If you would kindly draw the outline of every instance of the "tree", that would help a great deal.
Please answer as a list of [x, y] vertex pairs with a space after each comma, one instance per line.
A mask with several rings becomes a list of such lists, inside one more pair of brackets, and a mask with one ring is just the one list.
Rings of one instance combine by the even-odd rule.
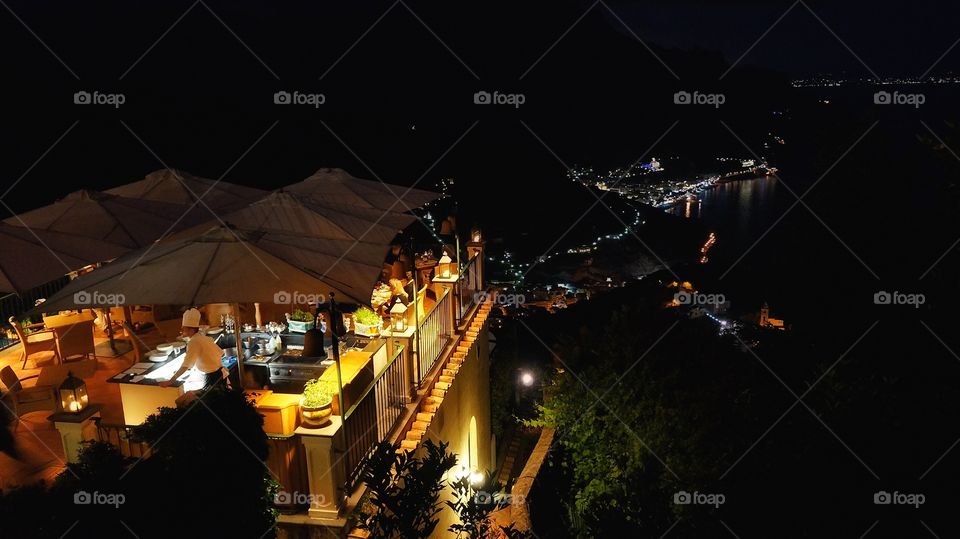
[[4, 537], [127, 537], [134, 535], [142, 538], [182, 536], [239, 537], [274, 537], [276, 513], [271, 504], [276, 487], [264, 464], [268, 447], [262, 424], [263, 419], [240, 391], [216, 389], [184, 408], [163, 409], [134, 430], [135, 435], [151, 447], [148, 457], [139, 460], [123, 457], [115, 446], [101, 442], [87, 443], [80, 453], [78, 462], [68, 465], [49, 488], [39, 485], [13, 490], [0, 497], [0, 519], [4, 524]]
[[388, 539], [396, 538], [411, 539], [429, 537], [439, 522], [437, 515], [441, 510], [439, 496], [445, 485], [444, 476], [456, 464], [457, 458], [455, 454], [447, 452], [448, 443], [434, 444], [430, 439], [423, 443], [423, 456], [417, 457], [413, 451], [397, 453], [392, 445], [387, 442], [380, 443], [366, 460], [362, 479], [370, 491], [369, 501], [374, 511], [361, 514], [360, 527], [369, 531], [373, 537]]

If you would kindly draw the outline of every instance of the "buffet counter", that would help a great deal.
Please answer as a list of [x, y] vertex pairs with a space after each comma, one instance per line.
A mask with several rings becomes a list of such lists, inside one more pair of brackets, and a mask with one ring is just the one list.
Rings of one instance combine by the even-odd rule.
[[[176, 407], [176, 400], [186, 392], [203, 388], [204, 375], [194, 367], [183, 374], [169, 387], [160, 387], [159, 382], [169, 379], [181, 366], [185, 357], [184, 348], [169, 353], [168, 360], [157, 362], [149, 361], [136, 364], [108, 379], [107, 383], [114, 383], [119, 385], [125, 425], [141, 425], [149, 415], [155, 414], [160, 407]], [[221, 364], [229, 369], [235, 367], [236, 359], [224, 357]]]

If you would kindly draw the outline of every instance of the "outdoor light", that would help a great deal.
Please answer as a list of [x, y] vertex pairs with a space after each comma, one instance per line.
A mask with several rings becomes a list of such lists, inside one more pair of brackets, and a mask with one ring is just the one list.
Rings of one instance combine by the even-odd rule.
[[484, 474], [478, 471], [475, 471], [470, 474], [470, 484], [475, 487], [482, 485], [484, 478]]
[[471, 231], [471, 241], [477, 243], [478, 243], [482, 241], [482, 235], [481, 231], [479, 227], [474, 227]]
[[529, 371], [525, 371], [521, 373], [520, 379], [521, 383], [526, 387], [532, 386], [534, 382], [534, 377]]
[[68, 376], [58, 388], [60, 399], [61, 407], [64, 412], [78, 413], [85, 409], [88, 403], [88, 397], [85, 381], [72, 375], [72, 372], [68, 372]]
[[407, 308], [402, 301], [397, 301], [390, 310], [391, 326], [394, 331], [401, 332], [405, 331], [407, 327], [406, 314]]
[[440, 276], [445, 279], [449, 279], [451, 275], [455, 273], [454, 268], [454, 263], [445, 251], [442, 256], [439, 260], [439, 266], [438, 268]]

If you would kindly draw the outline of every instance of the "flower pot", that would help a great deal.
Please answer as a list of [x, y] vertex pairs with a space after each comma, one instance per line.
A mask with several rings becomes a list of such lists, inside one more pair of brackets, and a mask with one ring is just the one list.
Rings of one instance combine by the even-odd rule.
[[288, 322], [288, 327], [290, 331], [300, 333], [304, 333], [310, 329], [314, 328], [315, 321], [306, 322], [302, 321], [290, 320]]
[[300, 409], [303, 426], [310, 428], [319, 428], [325, 426], [330, 423], [330, 417], [332, 414], [332, 400], [327, 402], [325, 405], [317, 407], [306, 407], [301, 399]]
[[380, 325], [363, 324], [354, 319], [355, 334], [366, 336], [373, 337], [379, 335]]

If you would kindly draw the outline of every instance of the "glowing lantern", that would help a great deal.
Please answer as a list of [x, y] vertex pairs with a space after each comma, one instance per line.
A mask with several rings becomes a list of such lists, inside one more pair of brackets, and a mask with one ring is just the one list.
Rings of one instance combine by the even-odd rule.
[[391, 319], [391, 327], [393, 331], [400, 332], [405, 331], [407, 327], [406, 314], [407, 308], [402, 301], [397, 301], [389, 311]]
[[449, 279], [455, 273], [454, 263], [450, 257], [444, 252], [443, 256], [439, 260], [438, 267], [438, 271], [440, 276], [445, 279]]
[[69, 371], [67, 377], [58, 389], [61, 407], [64, 412], [78, 413], [84, 410], [88, 404], [88, 398], [86, 385], [83, 380], [72, 375]]

